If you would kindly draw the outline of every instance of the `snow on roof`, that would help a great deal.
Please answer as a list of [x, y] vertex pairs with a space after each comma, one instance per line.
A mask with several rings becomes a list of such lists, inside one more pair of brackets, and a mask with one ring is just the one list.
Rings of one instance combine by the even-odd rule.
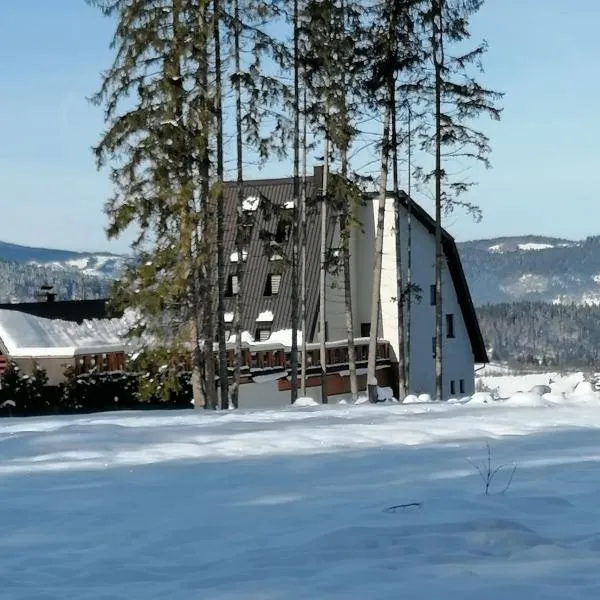
[[258, 316], [256, 320], [258, 322], [272, 322], [274, 318], [273, 312], [269, 310], [268, 310], [261, 312]]
[[[230, 262], [237, 262], [238, 260], [238, 253], [239, 252], [235, 251], [230, 255]], [[244, 261], [246, 260], [248, 255], [248, 250], [243, 248], [242, 253], [242, 260]]]
[[244, 211], [255, 211], [258, 207], [260, 200], [260, 196], [247, 196], [243, 201], [242, 206]]
[[80, 324], [68, 321], [48, 319], [17, 311], [0, 309], [0, 339], [11, 357], [40, 357], [44, 356], [61, 357], [70, 357], [80, 354], [89, 354], [101, 352], [124, 351], [129, 342], [125, 337], [127, 330], [126, 319], [103, 319], [85, 320]]

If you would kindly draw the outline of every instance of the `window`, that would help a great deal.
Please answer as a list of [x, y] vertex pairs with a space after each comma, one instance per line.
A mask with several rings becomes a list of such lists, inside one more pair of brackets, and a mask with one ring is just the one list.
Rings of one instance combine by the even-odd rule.
[[436, 338], [435, 335], [432, 339], [432, 353], [434, 360], [436, 356]]
[[361, 337], [368, 337], [370, 336], [371, 328], [371, 324], [369, 323], [361, 323], [360, 328], [360, 333]]
[[264, 292], [263, 296], [273, 296], [278, 295], [280, 287], [281, 279], [281, 274], [269, 274], [267, 278], [267, 282], [266, 283]]
[[291, 222], [282, 220], [278, 224], [277, 230], [275, 236], [275, 241], [279, 244], [285, 244], [289, 240], [291, 229]]
[[460, 379], [459, 382], [459, 390], [461, 394], [464, 394], [465, 392], [465, 381], [464, 379]]
[[255, 335], [255, 340], [261, 342], [267, 342], [271, 334], [271, 330], [270, 327], [267, 327], [261, 326], [257, 328]]
[[[328, 341], [329, 336], [328, 333], [328, 323], [326, 320], [325, 325], [325, 341]], [[321, 332], [320, 326], [320, 322], [319, 320], [318, 326], [319, 340], [320, 338], [320, 330]]]
[[451, 380], [450, 383], [450, 394], [453, 395], [456, 393], [455, 386], [455, 380]]
[[229, 329], [225, 329], [224, 336], [226, 341], [228, 341], [231, 335], [231, 331]]
[[239, 290], [238, 279], [237, 275], [229, 275], [227, 281], [226, 296], [230, 297], [238, 294]]
[[454, 323], [454, 315], [452, 314], [446, 314], [446, 337], [449, 338], [455, 338]]
[[430, 303], [433, 307], [437, 304], [436, 293], [436, 285], [434, 284], [430, 286]]

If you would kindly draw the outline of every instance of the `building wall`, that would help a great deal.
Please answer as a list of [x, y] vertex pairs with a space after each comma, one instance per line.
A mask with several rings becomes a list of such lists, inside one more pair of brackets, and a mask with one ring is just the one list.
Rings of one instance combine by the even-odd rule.
[[[286, 380], [275, 380], [262, 383], [246, 383], [240, 387], [239, 409], [265, 409], [286, 407], [290, 405], [290, 396], [289, 385]], [[333, 404], [350, 397], [350, 386], [349, 377], [335, 374], [329, 374], [327, 385], [329, 403]], [[320, 377], [309, 378], [307, 383], [306, 396], [321, 404], [321, 398]], [[391, 387], [393, 382], [392, 370], [388, 367], [384, 367], [377, 370], [380, 387]], [[358, 391], [363, 393], [366, 389], [366, 375], [358, 375]]]
[[41, 368], [45, 369], [48, 377], [48, 385], [57, 385], [64, 381], [66, 368], [75, 366], [75, 359], [71, 358], [42, 357], [38, 358], [19, 358], [13, 359], [24, 373], [33, 373], [36, 364]]
[[[435, 307], [430, 304], [430, 286], [435, 283], [435, 239], [423, 225], [413, 217], [412, 222], [412, 282], [421, 288], [419, 302], [413, 296], [412, 307], [411, 340], [411, 372], [409, 392], [419, 394], [424, 393], [435, 394], [435, 375], [432, 340], [435, 335]], [[445, 328], [445, 316], [448, 312], [454, 315], [455, 338], [449, 340], [444, 329], [443, 348], [443, 386], [445, 399], [451, 396], [451, 381], [455, 382], [455, 396], [460, 396], [460, 379], [464, 382], [464, 395], [474, 393], [474, 363], [470, 340], [447, 264], [444, 264], [442, 276], [442, 302]], [[376, 199], [362, 208], [360, 218], [365, 233], [355, 230], [353, 260], [355, 267], [356, 323], [369, 322], [374, 260], [374, 240], [378, 203]], [[390, 342], [396, 359], [398, 355], [397, 305], [393, 298], [397, 297], [396, 255], [393, 198], [386, 200], [386, 219], [384, 223], [384, 242], [382, 264], [380, 324], [378, 334]], [[407, 246], [408, 222], [406, 209], [401, 207], [402, 265], [404, 284], [407, 280]]]

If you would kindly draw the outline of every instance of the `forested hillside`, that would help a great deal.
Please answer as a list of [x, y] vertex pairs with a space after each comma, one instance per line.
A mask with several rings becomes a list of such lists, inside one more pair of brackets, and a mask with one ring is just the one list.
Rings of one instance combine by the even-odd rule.
[[506, 361], [514, 363], [542, 364], [564, 366], [584, 366], [597, 364], [600, 359], [600, 306], [554, 305], [541, 302], [519, 302], [482, 306], [477, 309], [480, 324], [489, 354], [491, 360]]
[[47, 284], [52, 285], [58, 299], [88, 299], [106, 297], [112, 282], [108, 279], [87, 275], [75, 269], [66, 270], [31, 264], [21, 264], [14, 262], [6, 262], [0, 261], [0, 303], [28, 301], [34, 301], [41, 286]]
[[566, 304], [574, 303], [600, 303], [600, 236], [590, 237], [580, 242], [536, 236], [518, 237], [471, 241], [458, 244], [460, 255], [474, 301], [476, 305], [524, 300], [533, 301], [558, 302]]

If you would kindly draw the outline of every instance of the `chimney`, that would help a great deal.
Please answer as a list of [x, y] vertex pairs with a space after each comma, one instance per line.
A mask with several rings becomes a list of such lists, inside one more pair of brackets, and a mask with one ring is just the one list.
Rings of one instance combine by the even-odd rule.
[[56, 293], [51, 290], [53, 290], [53, 286], [47, 284], [43, 284], [40, 289], [40, 293], [38, 295], [38, 300], [42, 302], [44, 301], [49, 302], [54, 302], [56, 299]]

